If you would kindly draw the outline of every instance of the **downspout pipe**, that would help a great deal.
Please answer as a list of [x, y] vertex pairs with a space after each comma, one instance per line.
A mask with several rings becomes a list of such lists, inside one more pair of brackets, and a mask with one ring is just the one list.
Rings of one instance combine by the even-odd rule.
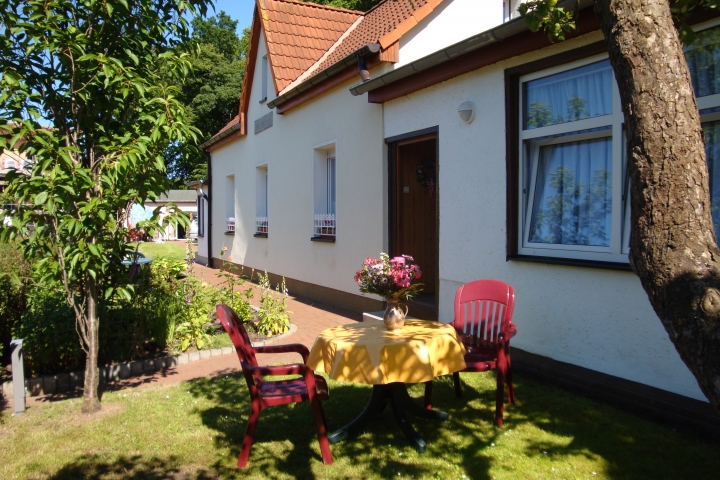
[[360, 76], [361, 79], [363, 83], [368, 81], [370, 78], [370, 73], [368, 70], [366, 57], [358, 57], [358, 68]]
[[207, 205], [207, 233], [206, 231], [207, 239], [207, 256], [208, 254], [207, 266], [213, 269], [212, 252], [212, 200], [213, 196], [212, 191], [212, 170], [211, 155], [208, 150], [204, 149], [203, 151], [206, 157], [208, 174], [207, 177], [208, 186]]
[[380, 52], [382, 46], [378, 43], [372, 43], [364, 46], [322, 71], [306, 80], [287, 92], [267, 103], [268, 108], [273, 109], [285, 103], [295, 97], [321, 83], [343, 71], [348, 67], [356, 64], [359, 58]]

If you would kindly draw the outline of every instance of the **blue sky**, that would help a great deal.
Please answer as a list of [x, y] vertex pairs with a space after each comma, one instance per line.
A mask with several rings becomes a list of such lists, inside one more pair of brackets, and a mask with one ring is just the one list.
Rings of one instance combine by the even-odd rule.
[[[238, 28], [237, 32], [240, 37], [243, 29], [250, 26], [252, 22], [252, 16], [255, 3], [255, 0], [215, 0], [215, 13], [219, 13], [220, 11], [224, 11], [234, 20], [238, 20]], [[210, 16], [215, 14], [210, 10], [207, 15]]]

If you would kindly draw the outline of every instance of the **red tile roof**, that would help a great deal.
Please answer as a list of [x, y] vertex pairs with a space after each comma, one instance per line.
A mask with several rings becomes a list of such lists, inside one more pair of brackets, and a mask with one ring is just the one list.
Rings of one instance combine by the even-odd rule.
[[383, 50], [396, 41], [432, 11], [443, 0], [385, 0], [366, 13], [358, 25], [342, 41], [314, 70], [319, 72], [331, 66], [366, 45], [373, 43], [382, 43]]
[[289, 84], [316, 63], [336, 42], [362, 14], [361, 12], [290, 0], [258, 0], [263, 27], [266, 39], [270, 62], [277, 91], [281, 91]]
[[[277, 93], [290, 90], [298, 84], [319, 73], [368, 44], [379, 43], [384, 51], [390, 49], [400, 38], [434, 10], [443, 0], [384, 0], [366, 13], [293, 0], [257, 0], [246, 76], [240, 106], [241, 113], [203, 145], [213, 144], [220, 140], [228, 129], [241, 123], [241, 119], [246, 112], [251, 86], [249, 80], [252, 76], [259, 35], [259, 23], [265, 35], [269, 59]], [[246, 130], [242, 125], [241, 134]]]
[[240, 116], [236, 115], [233, 119], [214, 135], [205, 143], [210, 143], [222, 137], [225, 132], [234, 126], [240, 124]]

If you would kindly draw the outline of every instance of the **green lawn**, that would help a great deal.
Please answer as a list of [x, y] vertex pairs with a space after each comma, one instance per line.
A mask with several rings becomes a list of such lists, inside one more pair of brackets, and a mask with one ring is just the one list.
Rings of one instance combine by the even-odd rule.
[[147, 257], [154, 258], [164, 257], [172, 259], [184, 260], [186, 256], [185, 246], [167, 242], [163, 244], [157, 244], [153, 242], [144, 242], [140, 244], [139, 251]]
[[[388, 407], [361, 436], [331, 446], [335, 462], [331, 467], [322, 465], [308, 404], [269, 408], [262, 415], [247, 470], [239, 471], [235, 466], [248, 415], [249, 403], [245, 381], [233, 375], [202, 379], [176, 385], [105, 393], [102, 398], [103, 411], [88, 418], [80, 414], [80, 400], [69, 400], [33, 407], [17, 419], [4, 412], [0, 418], [0, 478], [336, 478], [543, 479], [608, 478], [617, 479], [716, 479], [720, 470], [719, 444], [655, 424], [618, 410], [520, 376], [516, 379], [517, 406], [506, 409], [506, 425], [499, 429], [492, 425], [494, 399], [493, 376], [485, 374], [463, 374], [465, 399], [455, 399], [450, 376], [435, 381], [434, 405], [451, 413], [448, 423], [413, 419], [414, 425], [429, 444], [424, 455], [418, 454], [403, 437]], [[330, 430], [346, 424], [359, 413], [370, 394], [370, 386], [330, 382], [331, 398], [324, 404]], [[423, 387], [416, 384], [410, 393], [419, 399]]]

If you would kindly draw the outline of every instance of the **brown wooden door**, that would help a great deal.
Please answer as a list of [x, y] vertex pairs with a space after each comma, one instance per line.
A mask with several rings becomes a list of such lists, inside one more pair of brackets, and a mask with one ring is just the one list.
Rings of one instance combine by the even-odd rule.
[[394, 254], [406, 254], [412, 256], [423, 272], [420, 281], [424, 284], [422, 295], [433, 303], [437, 286], [438, 273], [437, 190], [437, 176], [436, 137], [410, 143], [397, 144], [396, 181], [396, 246]]

